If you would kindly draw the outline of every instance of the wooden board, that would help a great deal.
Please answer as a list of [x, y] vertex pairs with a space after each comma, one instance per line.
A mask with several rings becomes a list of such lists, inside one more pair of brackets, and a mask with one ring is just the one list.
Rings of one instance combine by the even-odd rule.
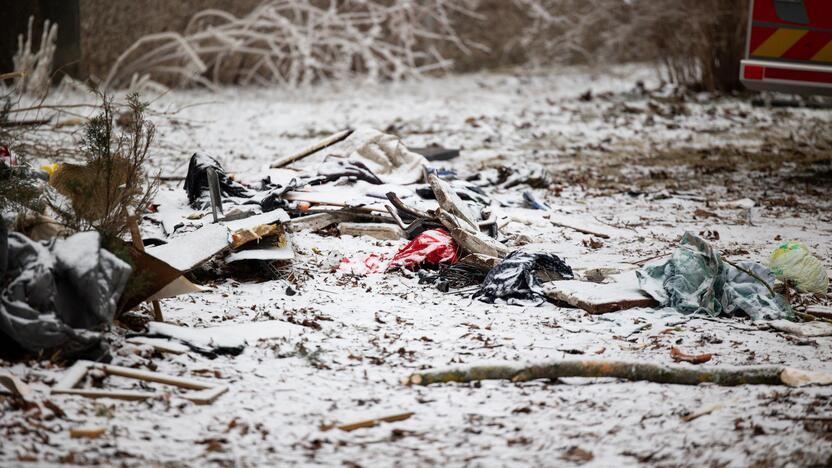
[[545, 284], [544, 289], [546, 296], [550, 299], [566, 303], [570, 305], [584, 310], [592, 314], [599, 314], [641, 307], [656, 307], [657, 302], [632, 285], [617, 283], [603, 284], [572, 280], [568, 281], [556, 281]]
[[360, 236], [366, 236], [381, 240], [396, 240], [405, 238], [405, 233], [401, 228], [393, 224], [377, 223], [361, 223], [343, 222], [338, 225], [338, 229], [341, 235]]
[[205, 262], [214, 256], [229, 247], [229, 229], [221, 224], [210, 224], [189, 233], [173, 239], [165, 245], [146, 248], [147, 253], [165, 262], [174, 268], [184, 272], [189, 271]]

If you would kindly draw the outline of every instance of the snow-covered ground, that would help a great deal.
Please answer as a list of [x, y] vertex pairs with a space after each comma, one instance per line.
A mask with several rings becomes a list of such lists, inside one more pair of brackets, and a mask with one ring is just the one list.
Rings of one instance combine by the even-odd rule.
[[[341, 257], [374, 252], [393, 254], [404, 242], [303, 233], [292, 236], [296, 251], [294, 295], [287, 295], [287, 281], [219, 281], [211, 292], [161, 301], [166, 320], [192, 327], [286, 319], [289, 337], [250, 344], [240, 356], [162, 355], [131, 345], [114, 348], [114, 363], [223, 382], [231, 388], [213, 404], [199, 407], [182, 398], [179, 391], [151, 384], [166, 395], [144, 403], [46, 395], [65, 370], [45, 362], [2, 364], [66, 412], [62, 418], [22, 410], [0, 395], [0, 464], [11, 466], [24, 461], [85, 464], [172, 465], [525, 466], [622, 466], [642, 464], [669, 466], [815, 466], [832, 463], [829, 424], [800, 418], [832, 418], [832, 393], [828, 388], [681, 386], [584, 379], [516, 384], [506, 382], [407, 387], [400, 380], [416, 370], [492, 361], [520, 362], [584, 356], [671, 363], [671, 345], [691, 354], [713, 353], [712, 365], [783, 364], [807, 370], [832, 371], [832, 337], [800, 339], [739, 318], [711, 320], [646, 309], [595, 316], [550, 304], [537, 307], [490, 305], [460, 294], [443, 294], [408, 273], [347, 277], [330, 272]], [[801, 240], [832, 270], [832, 111], [753, 107], [748, 99], [674, 94], [658, 85], [650, 70], [634, 66], [605, 71], [570, 69], [524, 74], [482, 74], [389, 85], [346, 84], [291, 93], [264, 89], [228, 89], [217, 95], [199, 91], [174, 91], [153, 103], [155, 110], [177, 112], [157, 118], [160, 148], [153, 161], [166, 177], [184, 175], [193, 151], [211, 153], [242, 180], [256, 180], [270, 161], [346, 127], [370, 126], [400, 135], [409, 146], [439, 145], [462, 148], [462, 157], [439, 165], [469, 175], [503, 165], [516, 168], [537, 162], [553, 172], [553, 187], [534, 191], [558, 213], [587, 217], [632, 233], [592, 244], [590, 236], [555, 226], [528, 209], [501, 230], [512, 245], [530, 244], [561, 256], [580, 273], [595, 266], [631, 270], [638, 261], [670, 252], [686, 230], [707, 235], [730, 258], [764, 261], [781, 240]], [[413, 411], [407, 420], [349, 432], [324, 427]], [[70, 427], [104, 425], [107, 434], [97, 439], [70, 439]], [[492, 193], [505, 204], [520, 203], [522, 190], [516, 188]], [[710, 405], [720, 405], [712, 412], [686, 423], [684, 415]], [[169, 182], [164, 196], [186, 198], [183, 189]], [[750, 198], [755, 207], [731, 203]], [[803, 302], [823, 302], [829, 299], [802, 297]], [[112, 385], [134, 385], [113, 379]]]

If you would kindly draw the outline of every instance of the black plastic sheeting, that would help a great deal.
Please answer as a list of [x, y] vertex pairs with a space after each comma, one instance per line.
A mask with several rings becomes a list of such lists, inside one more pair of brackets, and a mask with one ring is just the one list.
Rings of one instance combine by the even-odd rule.
[[126, 285], [132, 270], [129, 264], [102, 248], [100, 235], [94, 231], [75, 234], [65, 239], [57, 239], [48, 244], [35, 242], [19, 233], [0, 232], [0, 261], [5, 258], [5, 265], [0, 265], [0, 349], [8, 355], [60, 351], [63, 358], [82, 357], [97, 359], [106, 354], [100, 330], [112, 322], [120, 296]]
[[457, 263], [452, 265], [443, 264], [439, 264], [436, 271], [425, 269], [418, 270], [419, 284], [434, 284], [439, 291], [447, 293], [454, 289], [460, 289], [481, 284], [486, 277], [487, 273], [479, 268], [461, 263]]
[[527, 305], [523, 302], [532, 301], [539, 305], [546, 301], [540, 277], [551, 279], [574, 279], [573, 270], [559, 257], [553, 254], [529, 252], [519, 250], [511, 253], [500, 263], [490, 270], [480, 288], [473, 296], [479, 298], [482, 302], [492, 303], [501, 298], [510, 304]]
[[246, 187], [231, 179], [226, 173], [219, 162], [214, 158], [206, 154], [200, 153], [195, 153], [190, 160], [184, 186], [187, 193], [189, 203], [192, 207], [200, 209], [211, 205], [206, 196], [202, 203], [203, 195], [208, 193], [208, 185], [207, 170], [212, 167], [216, 172], [218, 176], [221, 192], [228, 196], [249, 198], [251, 195]]
[[309, 185], [319, 185], [335, 181], [341, 178], [346, 178], [352, 180], [361, 180], [376, 185], [380, 185], [384, 183], [373, 171], [360, 161], [335, 161], [323, 165], [318, 171], [318, 177], [313, 178], [308, 181]]

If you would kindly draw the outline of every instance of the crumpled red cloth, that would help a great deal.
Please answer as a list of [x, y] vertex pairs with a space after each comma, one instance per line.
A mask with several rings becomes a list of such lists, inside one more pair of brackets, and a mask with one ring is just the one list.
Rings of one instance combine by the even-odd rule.
[[439, 229], [424, 232], [403, 247], [390, 259], [383, 254], [374, 253], [364, 257], [342, 258], [337, 272], [359, 275], [365, 275], [384, 272], [391, 267], [400, 266], [411, 269], [422, 264], [456, 263], [458, 259], [458, 249], [456, 243], [447, 231]]
[[403, 266], [410, 269], [424, 263], [431, 264], [449, 263], [453, 264], [458, 261], [458, 249], [455, 242], [448, 232], [442, 229], [436, 229], [423, 232], [397, 252], [391, 261], [389, 266]]
[[389, 258], [382, 254], [374, 253], [364, 257], [356, 257], [351, 259], [346, 257], [341, 260], [337, 272], [356, 275], [365, 275], [384, 272], [389, 267]]

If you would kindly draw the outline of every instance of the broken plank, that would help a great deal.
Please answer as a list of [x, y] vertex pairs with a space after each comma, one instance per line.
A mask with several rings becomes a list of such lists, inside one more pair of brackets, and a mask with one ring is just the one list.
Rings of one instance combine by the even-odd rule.
[[459, 226], [465, 229], [479, 232], [478, 217], [467, 203], [463, 201], [450, 185], [434, 174], [428, 175], [428, 181], [440, 207], [466, 223], [467, 224]]
[[196, 404], [204, 405], [212, 403], [221, 395], [228, 391], [228, 387], [224, 385], [219, 385], [200, 391], [190, 392], [182, 397]]
[[656, 307], [657, 302], [635, 287], [619, 283], [602, 284], [575, 280], [555, 281], [544, 285], [544, 292], [549, 299], [566, 303], [570, 305], [584, 310], [591, 314], [599, 314], [641, 307]]
[[202, 227], [195, 231], [175, 238], [166, 244], [145, 249], [147, 253], [165, 262], [174, 268], [184, 272], [190, 271], [215, 256], [229, 247], [229, 230], [226, 226], [218, 224], [211, 224]]
[[377, 223], [359, 223], [345, 222], [338, 225], [338, 230], [341, 235], [359, 236], [366, 236], [381, 240], [397, 240], [405, 237], [404, 231], [399, 227], [393, 224]]
[[329, 226], [337, 223], [344, 217], [348, 217], [350, 216], [342, 213], [333, 212], [335, 213], [321, 213], [295, 218], [288, 223], [288, 228], [290, 232], [299, 232], [304, 230], [317, 231]]
[[83, 379], [86, 374], [90, 364], [93, 364], [89, 361], [79, 360], [65, 373], [63, 378], [53, 387], [52, 392], [54, 393], [58, 390], [68, 390], [73, 388]]

